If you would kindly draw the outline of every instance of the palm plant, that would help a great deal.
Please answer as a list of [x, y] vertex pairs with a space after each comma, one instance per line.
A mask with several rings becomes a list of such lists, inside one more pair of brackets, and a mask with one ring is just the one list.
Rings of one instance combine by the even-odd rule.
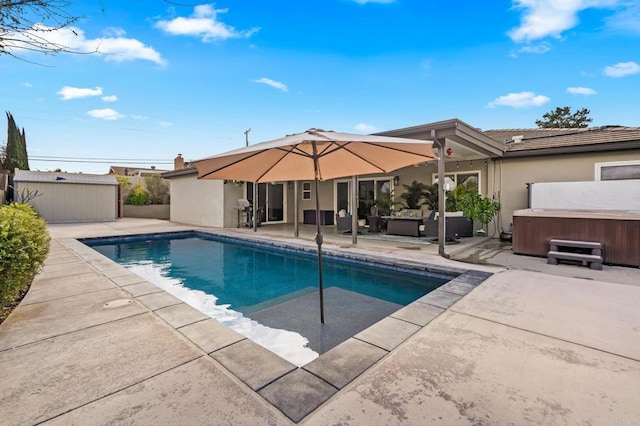
[[406, 191], [399, 196], [404, 200], [404, 208], [411, 209], [419, 209], [423, 205], [424, 205], [427, 198], [427, 194], [430, 194], [428, 186], [423, 183], [414, 180], [410, 185], [402, 184]]

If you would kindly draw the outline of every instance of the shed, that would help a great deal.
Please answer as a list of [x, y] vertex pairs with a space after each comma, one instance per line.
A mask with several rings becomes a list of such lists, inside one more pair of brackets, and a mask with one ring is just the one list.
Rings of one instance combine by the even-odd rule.
[[72, 173], [31, 171], [20, 170], [16, 169], [14, 179], [14, 199], [19, 201], [29, 194], [37, 196], [28, 202], [48, 223], [108, 221], [116, 220], [118, 216], [118, 191], [119, 185], [114, 175], [99, 175]]

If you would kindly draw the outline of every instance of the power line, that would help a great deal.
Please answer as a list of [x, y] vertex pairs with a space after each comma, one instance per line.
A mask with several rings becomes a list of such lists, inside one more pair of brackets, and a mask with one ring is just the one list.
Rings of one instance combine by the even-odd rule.
[[53, 160], [62, 159], [69, 160], [67, 159], [90, 160], [98, 160], [121, 161], [128, 161], [151, 162], [171, 162], [174, 160], [164, 159], [152, 159], [126, 158], [122, 158], [100, 157], [86, 157], [64, 156], [46, 156], [44, 155], [40, 156], [37, 155], [33, 156], [29, 156], [29, 158], [49, 159], [55, 159]]
[[82, 163], [94, 163], [98, 164], [102, 163], [107, 164], [168, 164], [173, 164], [173, 160], [161, 159], [130, 159], [108, 158], [84, 157], [67, 157], [45, 156], [29, 156], [29, 160], [35, 161], [52, 162]]

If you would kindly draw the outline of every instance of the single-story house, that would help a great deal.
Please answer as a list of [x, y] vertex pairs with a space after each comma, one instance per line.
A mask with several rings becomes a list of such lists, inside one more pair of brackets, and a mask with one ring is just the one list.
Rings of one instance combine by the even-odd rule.
[[111, 221], [118, 219], [118, 195], [119, 185], [114, 175], [98, 175], [73, 173], [29, 171], [16, 169], [13, 180], [14, 186], [14, 201], [25, 201], [30, 198], [28, 202], [48, 223], [73, 222]]
[[[502, 208], [494, 228], [499, 232], [511, 226], [514, 211], [529, 207], [529, 185], [538, 182], [590, 181], [618, 179], [640, 179], [640, 127], [608, 126], [577, 129], [516, 129], [483, 131], [456, 119], [376, 133], [381, 135], [437, 141], [433, 146], [439, 148], [445, 165], [445, 175], [457, 184], [471, 180], [477, 182], [481, 195], [500, 201]], [[235, 227], [239, 221], [237, 206], [240, 199], [252, 199], [253, 187], [252, 183], [243, 183], [197, 179], [197, 171], [194, 167], [179, 168], [184, 162], [179, 155], [175, 170], [163, 174], [171, 183], [171, 220], [196, 225]], [[351, 206], [351, 178], [320, 182], [320, 208], [328, 223], [340, 209], [361, 216], [367, 214], [367, 206], [378, 197], [390, 192], [397, 202], [404, 189], [403, 185], [416, 180], [429, 185], [437, 181], [438, 161], [433, 161], [398, 170], [391, 175], [358, 176], [358, 206]], [[294, 223], [294, 182], [274, 182], [258, 185], [258, 205], [261, 209], [262, 223]], [[301, 223], [314, 218], [304, 212], [315, 209], [315, 201], [311, 181], [298, 182], [298, 217]]]

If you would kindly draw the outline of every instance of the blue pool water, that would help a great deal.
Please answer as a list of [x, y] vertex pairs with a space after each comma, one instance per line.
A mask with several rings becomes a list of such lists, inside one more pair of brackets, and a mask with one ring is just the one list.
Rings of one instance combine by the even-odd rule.
[[[248, 331], [248, 318], [274, 306], [312, 292], [317, 293], [317, 254], [263, 246], [200, 233], [181, 233], [168, 236], [154, 235], [109, 239], [84, 240], [87, 245], [217, 319], [244, 334], [265, 334], [265, 331]], [[388, 268], [374, 267], [363, 263], [323, 257], [324, 289], [331, 292], [331, 286], [346, 291], [339, 294], [357, 294], [366, 296], [368, 300], [382, 300], [389, 306], [406, 305], [444, 284], [449, 278]], [[282, 340], [292, 341], [291, 335]]]

